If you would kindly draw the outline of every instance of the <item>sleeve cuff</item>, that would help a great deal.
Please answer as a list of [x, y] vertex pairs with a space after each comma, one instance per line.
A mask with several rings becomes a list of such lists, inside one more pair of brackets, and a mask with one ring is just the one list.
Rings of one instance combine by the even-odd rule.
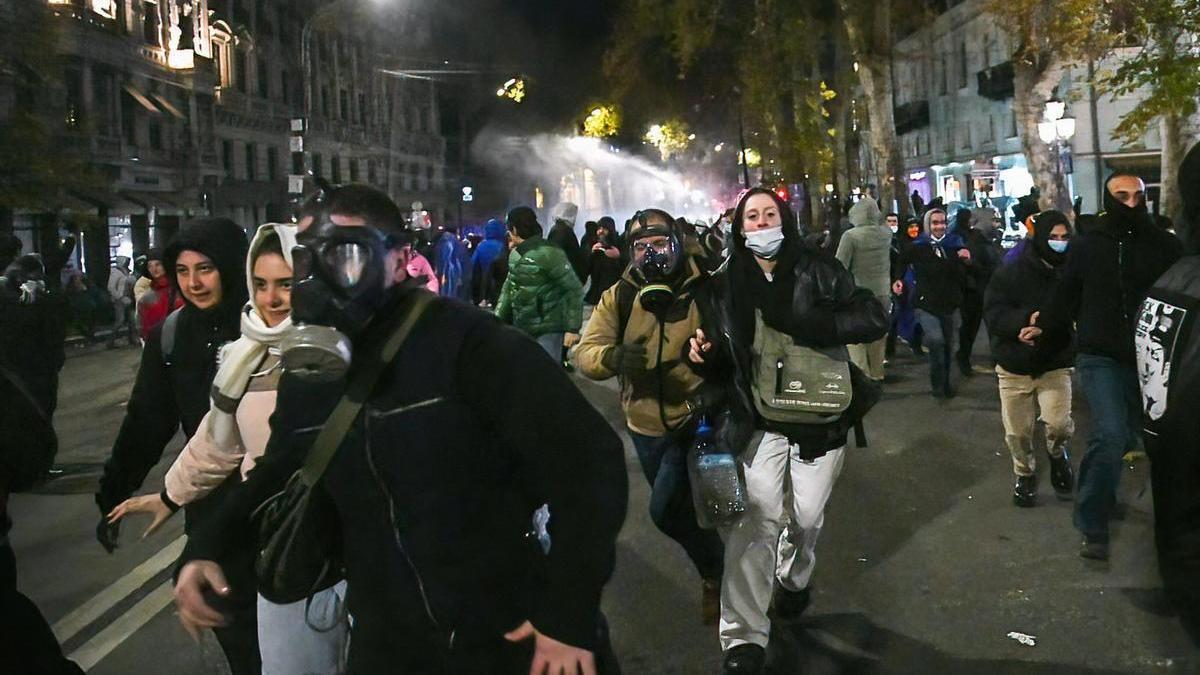
[[160, 498], [163, 502], [171, 511], [173, 513], [177, 512], [181, 507], [169, 497], [167, 490], [164, 488], [160, 493]]

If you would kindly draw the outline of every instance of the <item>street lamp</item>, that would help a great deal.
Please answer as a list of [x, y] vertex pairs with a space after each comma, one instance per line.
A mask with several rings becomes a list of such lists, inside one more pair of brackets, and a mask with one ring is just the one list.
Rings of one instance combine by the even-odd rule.
[[1041, 140], [1052, 147], [1055, 157], [1055, 170], [1056, 184], [1062, 189], [1067, 188], [1063, 179], [1063, 155], [1075, 133], [1076, 127], [1076, 122], [1075, 118], [1065, 116], [1066, 105], [1062, 100], [1052, 99], [1045, 104], [1044, 119], [1038, 125], [1038, 134]]

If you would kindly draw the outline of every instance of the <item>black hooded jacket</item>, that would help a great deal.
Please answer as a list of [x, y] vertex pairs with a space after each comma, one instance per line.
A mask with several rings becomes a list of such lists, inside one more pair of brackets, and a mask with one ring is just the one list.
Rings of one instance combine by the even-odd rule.
[[1000, 268], [992, 277], [984, 296], [984, 317], [989, 333], [992, 356], [1000, 366], [1011, 373], [1036, 377], [1053, 370], [1072, 367], [1074, 361], [1074, 335], [1069, 325], [1045, 329], [1032, 347], [1019, 341], [1018, 335], [1035, 311], [1041, 311], [1053, 295], [1059, 279], [1062, 261], [1047, 245], [1050, 227], [1039, 223], [1033, 241], [1014, 262]]
[[1153, 223], [1144, 203], [1132, 209], [1116, 201], [1105, 187], [1104, 194], [1105, 210], [1094, 227], [1072, 242], [1059, 284], [1047, 310], [1041, 313], [1042, 328], [1062, 328], [1075, 320], [1078, 333], [1078, 349], [1080, 353], [1109, 357], [1130, 366], [1134, 364], [1134, 327], [1140, 306], [1151, 286], [1182, 254], [1182, 245], [1176, 237]]
[[772, 280], [768, 281], [742, 237], [742, 202], [733, 219], [730, 268], [715, 278], [722, 281], [716, 294], [723, 319], [721, 352], [714, 357], [714, 368], [723, 368], [735, 386], [728, 399], [731, 411], [730, 422], [721, 428], [722, 440], [739, 453], [755, 428], [780, 433], [799, 445], [801, 454], [811, 458], [845, 445], [849, 426], [843, 422], [822, 425], [778, 424], [761, 419], [753, 408], [750, 375], [752, 368], [756, 310], [760, 310], [765, 324], [792, 337], [797, 344], [815, 348], [828, 348], [875, 341], [887, 334], [888, 322], [886, 312], [870, 290], [856, 287], [853, 277], [835, 257], [804, 242], [789, 207], [769, 190], [753, 189], [743, 200], [756, 193], [769, 194], [780, 209], [785, 237]]
[[165, 323], [154, 329], [148, 336], [124, 420], [103, 473], [95, 500], [104, 515], [139, 488], [150, 470], [159, 460], [166, 445], [181, 427], [186, 437], [190, 438], [209, 409], [210, 388], [217, 369], [216, 357], [219, 347], [240, 337], [240, 309], [246, 304], [245, 263], [248, 246], [245, 230], [228, 219], [202, 219], [190, 223], [175, 236], [164, 251], [163, 262], [175, 290], [179, 292], [175, 268], [178, 257], [185, 250], [196, 251], [210, 258], [219, 270], [222, 290], [221, 302], [215, 309], [201, 310], [188, 302], [176, 312], [173, 346], [169, 356], [163, 354], [162, 333]]
[[[336, 513], [355, 624], [349, 659], [350, 673], [441, 672], [436, 642], [494, 639], [528, 619], [543, 633], [568, 644], [594, 649], [601, 590], [615, 566], [615, 540], [625, 515], [627, 481], [621, 441], [563, 373], [528, 337], [481, 311], [438, 299], [431, 304], [394, 359], [381, 367], [370, 356], [395, 328], [387, 321], [373, 323], [355, 341], [351, 379], [363, 368], [380, 368], [379, 380], [318, 485]], [[285, 374], [281, 381], [268, 447], [257, 465], [208, 520], [190, 534], [182, 559], [219, 560], [238, 549], [254, 549], [249, 517], [258, 504], [277, 491], [302, 464], [320, 426], [342, 395], [343, 383], [307, 384]], [[532, 512], [543, 503], [550, 504], [552, 549], [542, 557], [527, 536]], [[397, 286], [376, 316], [402, 318], [416, 292]]]

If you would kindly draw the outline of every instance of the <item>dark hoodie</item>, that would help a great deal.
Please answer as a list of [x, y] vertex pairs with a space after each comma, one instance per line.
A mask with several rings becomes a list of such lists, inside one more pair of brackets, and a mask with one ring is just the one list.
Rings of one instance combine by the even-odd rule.
[[[105, 467], [95, 499], [101, 513], [105, 514], [140, 487], [150, 469], [157, 463], [166, 445], [181, 427], [186, 437], [190, 438], [209, 409], [209, 391], [217, 369], [216, 358], [219, 347], [240, 337], [240, 310], [248, 300], [244, 268], [248, 245], [244, 229], [227, 219], [212, 218], [192, 221], [171, 240], [163, 254], [163, 262], [176, 292], [180, 292], [174, 271], [177, 259], [186, 250], [199, 252], [212, 260], [220, 273], [222, 296], [218, 307], [202, 311], [189, 302], [175, 312], [174, 342], [169, 355], [163, 355], [162, 339], [163, 325], [155, 329], [148, 336], [123, 423]], [[196, 509], [189, 505], [189, 525]], [[197, 508], [208, 499], [196, 502]]]
[[1030, 346], [1019, 341], [1018, 334], [1027, 325], [1033, 312], [1042, 310], [1054, 293], [1066, 255], [1055, 252], [1048, 245], [1050, 231], [1058, 224], [1071, 226], [1065, 215], [1057, 211], [1045, 211], [1038, 217], [1033, 240], [1011, 264], [1001, 267], [991, 279], [984, 297], [984, 315], [989, 334], [992, 356], [1002, 368], [1012, 373], [1037, 377], [1052, 370], [1071, 367], [1074, 363], [1073, 332], [1069, 326], [1048, 330]]
[[1105, 208], [1095, 227], [1072, 242], [1058, 287], [1047, 309], [1040, 316], [1045, 328], [1061, 328], [1075, 320], [1078, 333], [1078, 349], [1080, 353], [1109, 357], [1130, 366], [1135, 363], [1133, 338], [1135, 322], [1141, 304], [1151, 286], [1182, 254], [1182, 245], [1176, 237], [1155, 225], [1144, 200], [1133, 209], [1117, 201], [1107, 189], [1111, 178], [1106, 182], [1103, 196]]
[[[735, 213], [732, 225], [731, 260], [725, 279], [726, 287], [719, 295], [723, 300], [726, 325], [720, 333], [726, 338], [722, 356], [729, 359], [737, 396], [729, 396], [734, 420], [754, 419], [753, 427], [781, 433], [800, 446], [801, 456], [812, 458], [845, 444], [849, 425], [843, 422], [821, 425], [788, 425], [772, 423], [758, 418], [751, 404], [750, 374], [752, 369], [756, 309], [761, 311], [765, 324], [791, 336], [798, 345], [844, 351], [844, 345], [873, 342], [887, 334], [888, 322], [884, 309], [869, 290], [856, 287], [852, 275], [831, 255], [804, 242], [790, 208], [770, 190], [755, 187], [744, 195]], [[743, 215], [746, 201], [755, 194], [769, 194], [779, 209], [783, 223], [784, 242], [778, 256], [773, 278], [769, 282], [745, 243], [743, 232]], [[736, 423], [721, 431], [723, 438], [737, 453], [745, 449], [745, 425]]]

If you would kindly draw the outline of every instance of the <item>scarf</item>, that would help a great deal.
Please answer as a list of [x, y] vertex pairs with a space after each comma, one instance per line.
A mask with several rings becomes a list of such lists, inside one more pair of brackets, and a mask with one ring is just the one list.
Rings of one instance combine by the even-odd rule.
[[242, 337], [222, 348], [219, 358], [219, 367], [212, 386], [208, 430], [209, 435], [219, 447], [229, 448], [241, 445], [235, 414], [239, 403], [257, 369], [265, 360], [272, 349], [277, 350], [279, 343], [292, 326], [291, 317], [287, 318], [274, 327], [268, 326], [253, 303], [254, 294], [252, 269], [257, 250], [270, 234], [276, 234], [279, 238], [286, 263], [292, 267], [292, 249], [296, 244], [296, 228], [290, 225], [264, 224], [258, 230], [250, 245], [247, 260], [247, 278], [251, 300], [242, 308], [240, 320]]

